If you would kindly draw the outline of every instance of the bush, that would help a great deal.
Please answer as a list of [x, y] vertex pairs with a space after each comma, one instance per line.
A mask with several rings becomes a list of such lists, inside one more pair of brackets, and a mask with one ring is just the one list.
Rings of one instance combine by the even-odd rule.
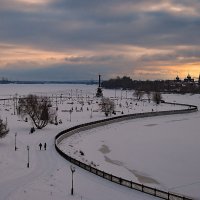
[[111, 100], [108, 98], [103, 97], [101, 101], [100, 106], [101, 111], [105, 113], [106, 117], [107, 116], [110, 114], [111, 115], [114, 111], [115, 113], [115, 103]]
[[2, 119], [0, 119], [0, 138], [4, 138], [9, 132], [9, 129], [7, 127], [7, 123], [4, 123]]

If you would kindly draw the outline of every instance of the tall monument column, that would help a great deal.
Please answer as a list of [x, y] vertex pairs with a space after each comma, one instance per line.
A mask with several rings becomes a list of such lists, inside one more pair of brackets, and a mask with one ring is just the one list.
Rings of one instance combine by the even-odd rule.
[[99, 73], [99, 89], [101, 86], [101, 75]]
[[99, 73], [99, 85], [97, 89], [96, 96], [97, 97], [102, 97], [103, 95], [101, 85], [101, 75]]

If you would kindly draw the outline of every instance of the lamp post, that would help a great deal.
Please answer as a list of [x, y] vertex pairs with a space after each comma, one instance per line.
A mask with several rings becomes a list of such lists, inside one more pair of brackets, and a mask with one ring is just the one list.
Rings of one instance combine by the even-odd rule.
[[71, 108], [69, 112], [70, 116], [70, 121], [71, 123], [71, 118], [72, 110]]
[[70, 167], [72, 174], [72, 183], [71, 194], [72, 196], [74, 192], [73, 189], [74, 191], [73, 186], [73, 175], [75, 171], [75, 167], [71, 165]]
[[62, 93], [60, 96], [60, 105], [62, 102]]
[[17, 133], [15, 133], [15, 152], [17, 150], [16, 141]]
[[77, 100], [78, 93], [78, 89], [76, 89], [76, 98]]
[[56, 97], [56, 111], [57, 109], [57, 102], [58, 104], [57, 99], [57, 94]]
[[27, 147], [28, 157], [27, 168], [29, 168], [29, 151], [30, 147], [28, 145]]
[[13, 97], [14, 110], [14, 116], [15, 114], [15, 97]]
[[92, 113], [93, 111], [91, 107], [91, 111], [90, 118], [92, 118]]
[[18, 94], [17, 93], [15, 94], [16, 100], [16, 109], [17, 111], [18, 103]]

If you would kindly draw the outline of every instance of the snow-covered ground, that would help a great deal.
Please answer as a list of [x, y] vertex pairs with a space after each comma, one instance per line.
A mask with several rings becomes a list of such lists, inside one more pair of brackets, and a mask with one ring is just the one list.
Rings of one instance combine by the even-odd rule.
[[[10, 132], [8, 136], [0, 141], [0, 200], [30, 200], [41, 199], [45, 200], [54, 199], [58, 200], [65, 199], [85, 199], [98, 200], [107, 199], [111, 200], [126, 199], [155, 199], [155, 197], [151, 196], [111, 183], [85, 171], [77, 167], [74, 176], [74, 185], [75, 195], [71, 196], [70, 192], [71, 188], [71, 177], [70, 164], [57, 154], [54, 148], [54, 138], [57, 133], [74, 125], [94, 120], [105, 118], [104, 114], [98, 111], [98, 100], [93, 98], [96, 91], [96, 86], [78, 85], [55, 85], [0, 85], [0, 98], [17, 97], [28, 94], [47, 95], [54, 98], [54, 107], [58, 106], [58, 120], [62, 120], [63, 123], [57, 126], [53, 125], [49, 125], [41, 130], [37, 130], [33, 134], [29, 134], [31, 125], [31, 122], [25, 122], [14, 114], [14, 101], [6, 100], [0, 102], [0, 110], [1, 118], [8, 121]], [[136, 181], [179, 192], [199, 198], [200, 194], [197, 189], [200, 181], [200, 174], [198, 170], [200, 163], [198, 155], [199, 150], [199, 125], [198, 121], [200, 117], [199, 112], [190, 114], [160, 117], [133, 120], [103, 127], [73, 136], [67, 140], [64, 147], [74, 155], [86, 160], [95, 162], [98, 168], [102, 168], [106, 171], [119, 174], [125, 178], [132, 179]], [[160, 110], [181, 109], [181, 106], [164, 105], [156, 106], [152, 103], [144, 102], [139, 102], [127, 99], [132, 96], [133, 91], [108, 90], [104, 90], [104, 96], [117, 97], [115, 101], [116, 105], [117, 115], [123, 114]], [[199, 105], [200, 100], [199, 95], [163, 95], [166, 101], [174, 101]], [[27, 168], [28, 153], [26, 145], [30, 145], [30, 168]], [[42, 144], [47, 143], [47, 150], [40, 151], [38, 145], [41, 141]], [[84, 158], [74, 152], [81, 150], [85, 153]], [[18, 150], [14, 151], [15, 145], [15, 133], [17, 133], [16, 142]], [[74, 111], [70, 118], [69, 110], [73, 107]], [[84, 112], [80, 112], [82, 106]], [[72, 95], [72, 99], [68, 98]]]

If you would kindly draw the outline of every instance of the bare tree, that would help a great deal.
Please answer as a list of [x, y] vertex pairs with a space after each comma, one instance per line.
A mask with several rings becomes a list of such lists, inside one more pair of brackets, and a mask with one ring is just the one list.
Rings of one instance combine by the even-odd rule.
[[0, 119], [0, 138], [4, 138], [9, 132], [9, 129], [7, 127], [7, 123], [4, 123], [2, 119]]
[[100, 107], [101, 111], [105, 113], [105, 114], [107, 117], [109, 113], [111, 115], [114, 111], [115, 113], [115, 104], [111, 99], [103, 97], [101, 100]]
[[144, 92], [140, 90], [135, 90], [135, 93], [134, 91], [133, 96], [135, 96], [138, 101], [141, 100], [144, 94]]
[[149, 104], [151, 100], [151, 92], [147, 90], [146, 93]]
[[156, 104], [160, 104], [161, 100], [162, 100], [162, 96], [160, 92], [154, 92], [152, 98], [152, 99]]
[[29, 117], [37, 128], [40, 129], [41, 129], [46, 126], [49, 122], [54, 120], [56, 115], [56, 113], [52, 108], [51, 102], [49, 98], [47, 97], [41, 97], [34, 95], [29, 94], [26, 98], [21, 98], [19, 101], [18, 108], [19, 112], [18, 112], [21, 116], [22, 118]]

